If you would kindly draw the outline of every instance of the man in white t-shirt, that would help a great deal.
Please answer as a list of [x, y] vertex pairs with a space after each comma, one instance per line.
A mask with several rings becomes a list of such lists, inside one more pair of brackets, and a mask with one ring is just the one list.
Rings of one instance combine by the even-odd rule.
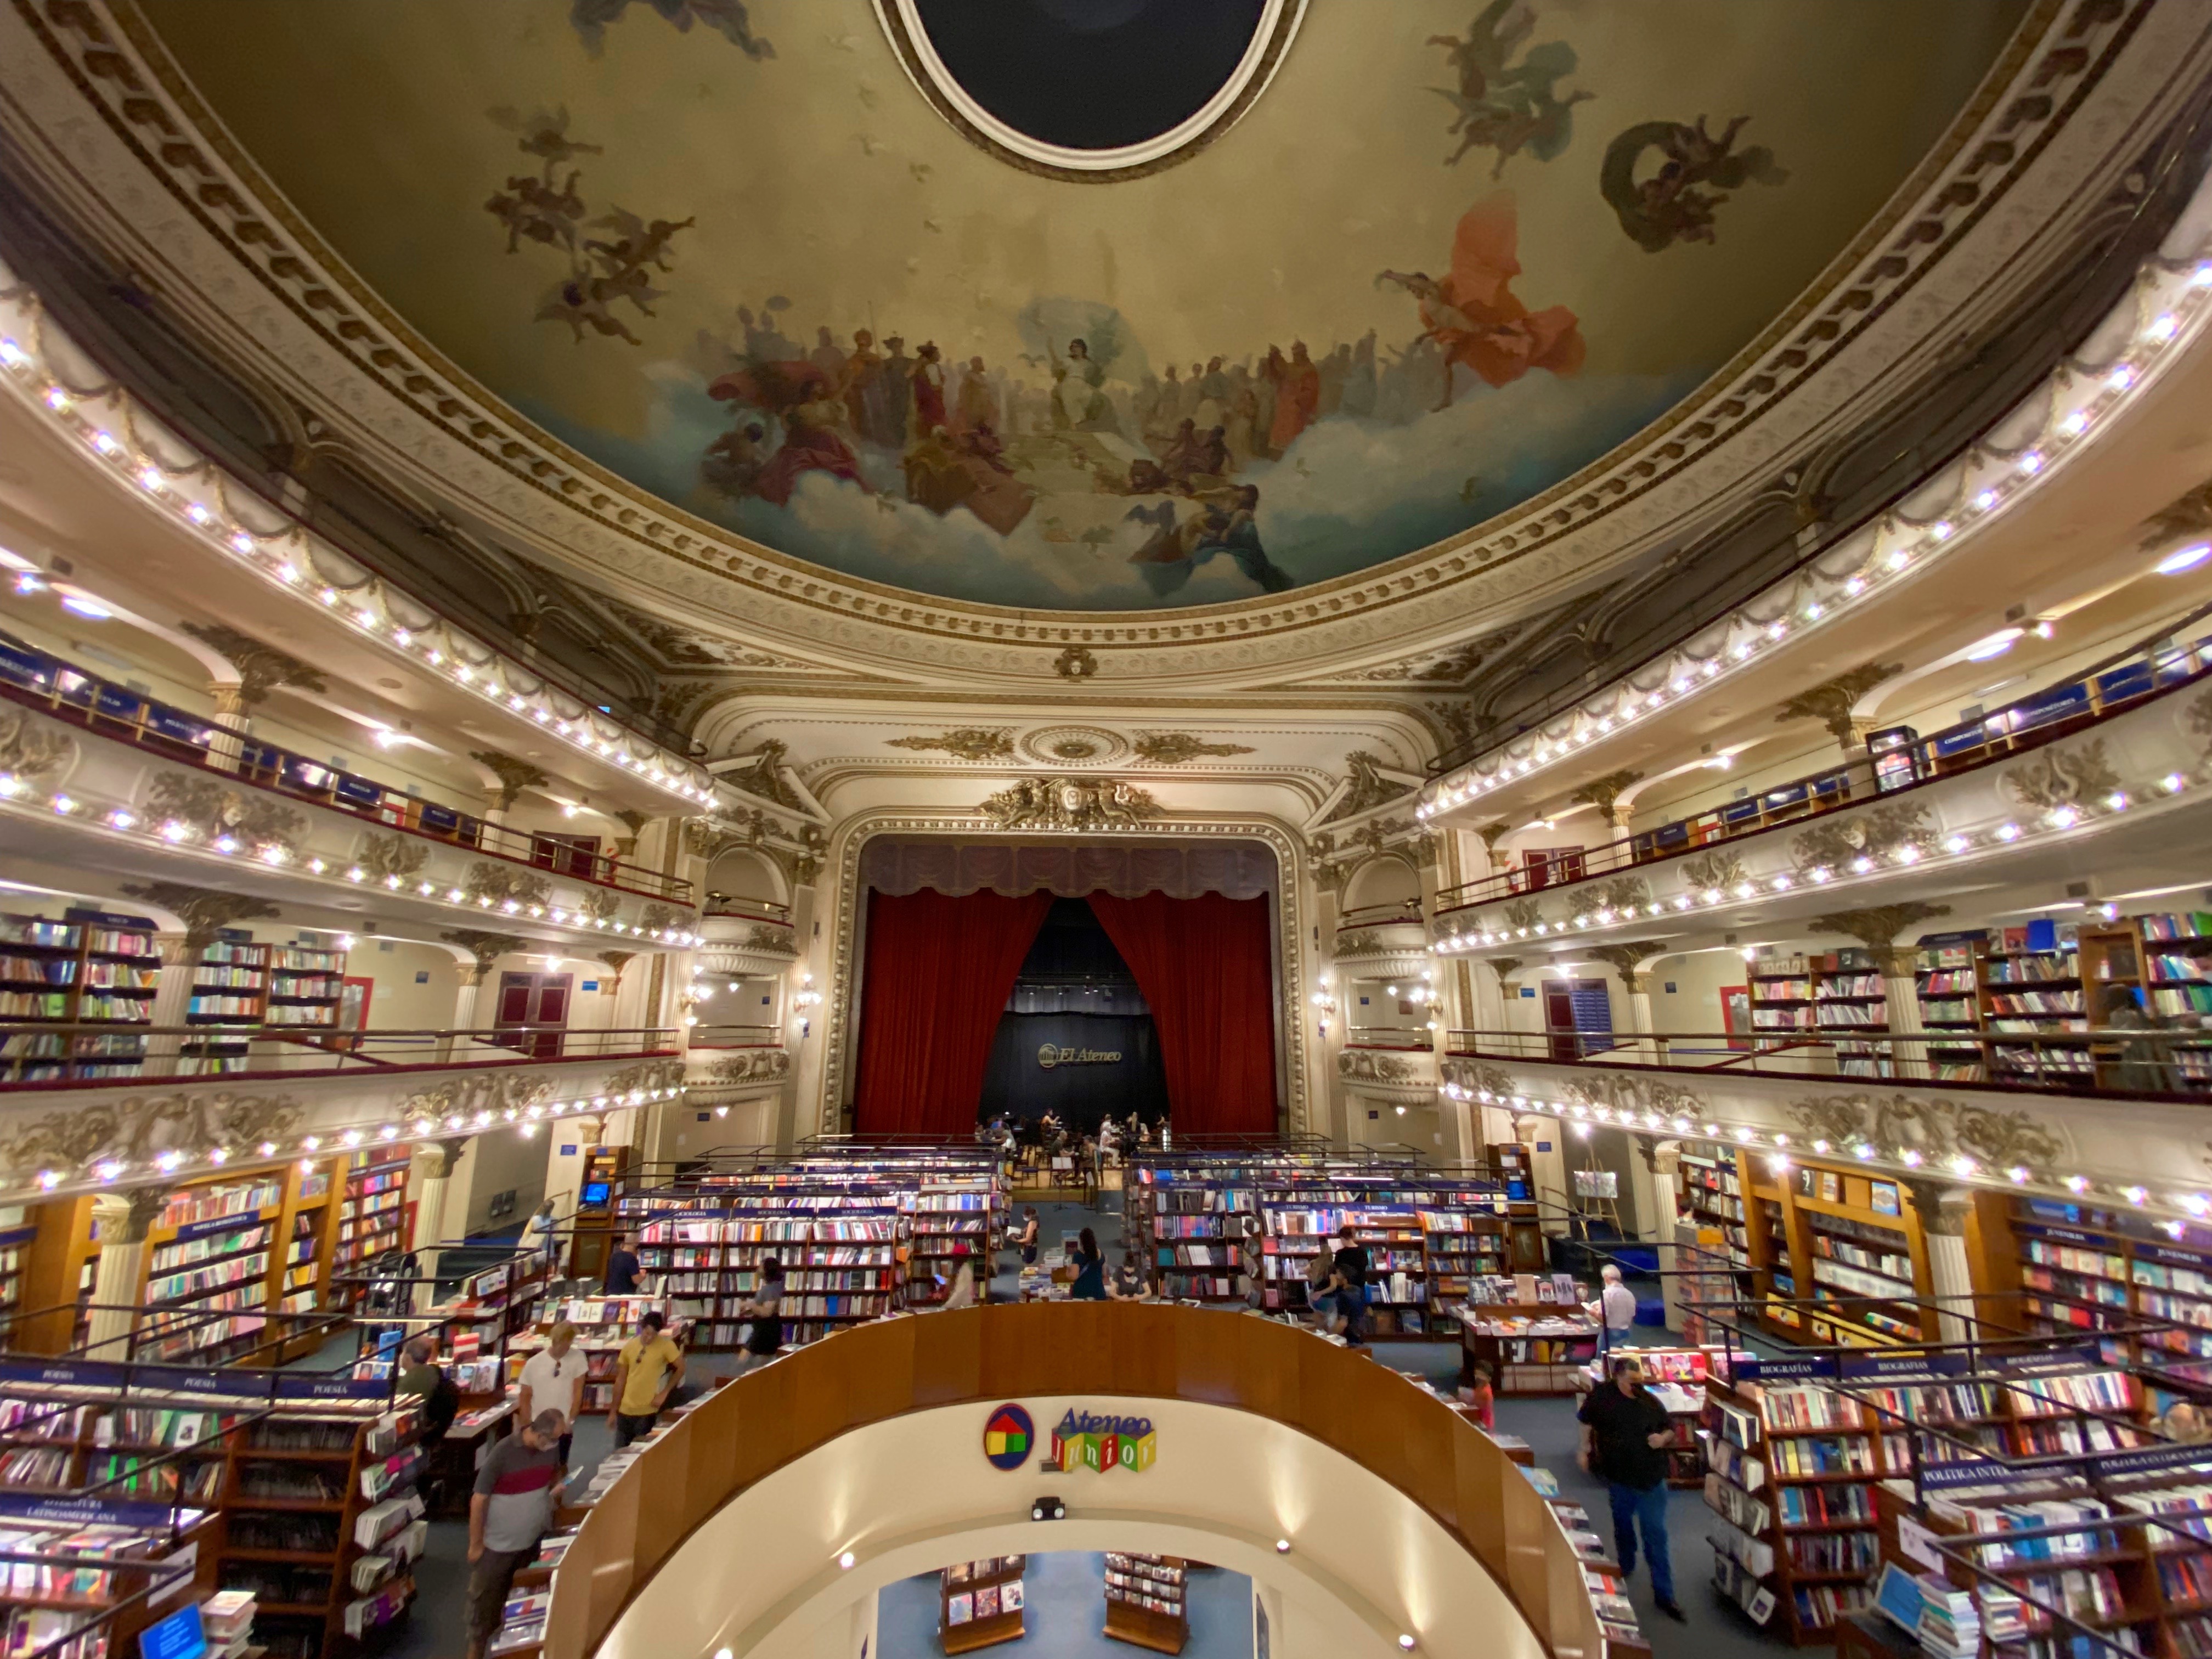
[[1598, 1301], [1583, 1305], [1591, 1316], [1599, 1320], [1604, 1328], [1601, 1351], [1609, 1353], [1625, 1346], [1635, 1323], [1638, 1309], [1636, 1296], [1625, 1285], [1620, 1267], [1608, 1264], [1602, 1270], [1602, 1289]]
[[587, 1357], [574, 1349], [575, 1328], [565, 1321], [554, 1325], [547, 1347], [531, 1357], [520, 1372], [517, 1422], [528, 1424], [546, 1409], [559, 1411], [564, 1421], [558, 1444], [559, 1465], [564, 1482], [568, 1470], [574, 1425], [581, 1410], [583, 1388], [588, 1368]]

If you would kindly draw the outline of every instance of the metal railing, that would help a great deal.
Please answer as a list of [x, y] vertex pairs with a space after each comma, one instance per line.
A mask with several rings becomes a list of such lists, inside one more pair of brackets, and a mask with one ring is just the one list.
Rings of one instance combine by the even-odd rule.
[[675, 1028], [573, 1029], [517, 1024], [476, 1030], [370, 1030], [343, 1031], [284, 1025], [185, 1025], [0, 1021], [0, 1091], [113, 1086], [154, 1078], [287, 1078], [413, 1069], [444, 1069], [615, 1058], [651, 1058], [679, 1053], [681, 1033]]
[[1427, 1028], [1360, 1027], [1346, 1029], [1345, 1044], [1347, 1048], [1367, 1048], [1405, 1052], [1430, 1052], [1433, 1048], [1437, 1033]]
[[1949, 1086], [2196, 1101], [2212, 1100], [2212, 1030], [2096, 1027], [2055, 1034], [1946, 1030], [1912, 1033], [1779, 1030], [1746, 1033], [1452, 1030], [1444, 1033], [1447, 1056], [1678, 1071], [1933, 1081]]
[[782, 1048], [786, 1043], [784, 1028], [779, 1025], [702, 1024], [690, 1029], [689, 1046], [691, 1049], [737, 1049]]
[[2131, 648], [2091, 672], [2045, 689], [1986, 715], [1898, 746], [1828, 766], [1750, 796], [1603, 843], [1553, 855], [1438, 891], [1435, 907], [1438, 915], [1650, 865], [1715, 844], [1899, 794], [2052, 742], [2159, 696], [2192, 684], [2212, 668], [2212, 636], [2180, 645], [2160, 640]]
[[775, 926], [790, 927], [793, 923], [792, 907], [769, 900], [731, 896], [709, 891], [702, 915], [708, 918], [732, 918], [755, 921]]
[[1424, 917], [1422, 901], [1416, 897], [1355, 908], [1343, 912], [1336, 923], [1337, 932], [1405, 922], [1420, 923]]
[[78, 669], [71, 664], [0, 634], [0, 695], [103, 737], [293, 799], [353, 815], [386, 828], [592, 884], [690, 904], [691, 883], [574, 845], [552, 833], [515, 830], [240, 733]]

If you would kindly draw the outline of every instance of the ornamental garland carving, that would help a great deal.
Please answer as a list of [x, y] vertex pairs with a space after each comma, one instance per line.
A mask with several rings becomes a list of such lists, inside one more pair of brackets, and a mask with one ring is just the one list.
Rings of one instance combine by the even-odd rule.
[[1699, 892], [1729, 891], [1749, 878], [1741, 854], [1732, 850], [1711, 849], [1680, 865], [1680, 874], [1686, 890]]
[[1339, 1077], [1349, 1081], [1396, 1085], [1414, 1084], [1419, 1082], [1422, 1068], [1417, 1063], [1395, 1054], [1363, 1049], [1341, 1051], [1338, 1058]]
[[183, 823], [211, 844], [228, 836], [254, 852], [274, 847], [287, 854], [295, 854], [306, 822], [303, 815], [254, 790], [238, 787], [215, 777], [171, 772], [156, 775], [147, 797], [147, 817]]
[[1250, 745], [1206, 741], [1192, 733], [1169, 732], [1138, 733], [1132, 742], [1136, 758], [1155, 765], [1177, 765], [1200, 757], [1222, 757], [1255, 752]]
[[1157, 817], [1159, 809], [1149, 792], [1126, 782], [1060, 777], [1044, 781], [1024, 780], [984, 799], [979, 810], [1003, 829], [1018, 828], [1065, 830], [1133, 825]]
[[33, 787], [51, 790], [68, 775], [79, 751], [71, 734], [34, 720], [27, 710], [0, 712], [0, 770]]
[[48, 1169], [70, 1176], [110, 1159], [143, 1168], [169, 1152], [195, 1161], [218, 1149], [235, 1155], [265, 1141], [287, 1139], [305, 1118], [304, 1109], [289, 1096], [247, 1095], [225, 1091], [130, 1097], [116, 1103], [73, 1107], [45, 1115], [0, 1134], [0, 1166], [19, 1179]]
[[1338, 935], [1334, 953], [1340, 959], [1380, 954], [1383, 949], [1379, 934], [1371, 929], [1360, 929]]
[[428, 860], [429, 848], [425, 843], [404, 835], [371, 833], [365, 836], [356, 863], [372, 878], [380, 881], [392, 877], [407, 878], [420, 871]]
[[746, 942], [749, 948], [781, 954], [797, 955], [794, 929], [791, 927], [769, 924], [756, 924], [750, 928]]
[[1865, 1093], [1810, 1097], [1793, 1103], [1785, 1109], [1791, 1120], [1809, 1137], [1827, 1141], [1842, 1149], [1872, 1145], [1887, 1160], [1904, 1151], [1916, 1152], [1926, 1164], [1940, 1167], [1963, 1155], [1989, 1170], [2027, 1169], [2034, 1181], [2051, 1182], [2067, 1150], [2061, 1130], [2025, 1110], [2003, 1111], [1942, 1099], [1924, 1102], [1899, 1092], [1885, 1097]]
[[550, 899], [550, 883], [545, 877], [501, 862], [481, 859], [471, 865], [462, 884], [465, 897], [471, 902], [490, 901], [494, 905], [511, 902], [520, 905], [546, 904]]
[[1622, 875], [1601, 883], [1589, 883], [1577, 887], [1570, 898], [1570, 921], [1597, 916], [1602, 912], [1623, 913], [1640, 909], [1650, 902], [1650, 887], [1643, 877]]
[[586, 890], [577, 908], [583, 916], [594, 924], [612, 919], [619, 905], [619, 896], [612, 890], [599, 887], [592, 887]]
[[686, 1063], [679, 1058], [641, 1061], [610, 1075], [594, 1093], [594, 1097], [605, 1096], [612, 1105], [641, 1103], [635, 1100], [625, 1102], [621, 1097], [641, 1095], [655, 1088], [673, 1089], [682, 1084]]
[[790, 1055], [782, 1049], [760, 1048], [719, 1058], [709, 1064], [704, 1075], [707, 1081], [719, 1085], [778, 1081], [790, 1074]]
[[1507, 903], [1501, 912], [1504, 927], [1515, 930], [1532, 930], [1545, 920], [1538, 901], [1524, 897]]
[[468, 1127], [477, 1114], [489, 1111], [497, 1118], [510, 1109], [518, 1111], [548, 1102], [556, 1091], [555, 1079], [546, 1074], [494, 1071], [450, 1078], [434, 1085], [401, 1097], [390, 1110], [404, 1121], [447, 1124], [456, 1115]]
[[1879, 861], [1910, 847], [1924, 851], [1934, 835], [1924, 805], [1914, 802], [1892, 802], [1878, 807], [1865, 817], [1820, 821], [1795, 836], [1790, 844], [1792, 858], [1801, 872], [1821, 867], [1842, 872], [1862, 856]]
[[1442, 1066], [1443, 1080], [1472, 1094], [1489, 1093], [1497, 1103], [1503, 1104], [1519, 1091], [1514, 1075], [1493, 1065], [1465, 1060], [1447, 1060]]
[[2023, 765], [2008, 769], [2002, 774], [2003, 781], [2021, 805], [2047, 810], [2070, 805], [2089, 813], [2101, 810], [2106, 798], [2120, 789], [2120, 778], [2106, 760], [2106, 740], [2100, 738], [2069, 750], [2054, 746], [2045, 748]]
[[1607, 1076], [1567, 1083], [1560, 1092], [1568, 1103], [1605, 1108], [1639, 1118], [1656, 1116], [1662, 1120], [1679, 1116], [1703, 1119], [1709, 1109], [1702, 1095], [1660, 1078]]
[[885, 740], [888, 746], [921, 752], [943, 752], [962, 761], [979, 763], [1013, 758], [1012, 728], [962, 727], [947, 730], [934, 736], [914, 735]]

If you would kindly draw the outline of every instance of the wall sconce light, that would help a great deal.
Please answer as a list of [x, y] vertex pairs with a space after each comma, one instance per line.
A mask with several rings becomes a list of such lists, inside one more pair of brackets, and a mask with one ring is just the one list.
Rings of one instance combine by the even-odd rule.
[[802, 973], [799, 988], [793, 994], [792, 1001], [793, 1008], [798, 1011], [801, 1038], [811, 1036], [811, 1010], [822, 1002], [821, 994], [814, 990], [811, 973]]
[[1317, 981], [1319, 988], [1313, 993], [1310, 1000], [1316, 1011], [1319, 1036], [1325, 1041], [1328, 1035], [1330, 1018], [1335, 1013], [1338, 1006], [1331, 989], [1329, 978], [1323, 975]]

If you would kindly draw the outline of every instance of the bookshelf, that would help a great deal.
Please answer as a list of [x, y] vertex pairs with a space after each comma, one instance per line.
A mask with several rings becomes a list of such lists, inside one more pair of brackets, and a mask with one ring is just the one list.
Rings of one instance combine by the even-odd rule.
[[[150, 919], [71, 908], [62, 921], [19, 915], [0, 915], [0, 1018], [11, 1023], [146, 1024], [150, 1022], [161, 964]], [[25, 1082], [59, 1079], [72, 1059], [80, 1062], [79, 1077], [136, 1077], [144, 1057], [145, 1038], [129, 1034], [67, 1036], [17, 1032], [0, 1042], [0, 1078]]]
[[[1911, 1299], [1932, 1295], [1932, 1272], [1918, 1218], [1899, 1182], [1831, 1164], [1802, 1160], [1793, 1166], [1780, 1200], [1783, 1231], [1790, 1244], [1786, 1273], [1797, 1297], [1786, 1306], [1768, 1305], [1768, 1321], [1799, 1340], [1863, 1346], [1884, 1346], [1936, 1338]], [[1771, 1297], [1784, 1301], [1778, 1285], [1783, 1266], [1778, 1260], [1768, 1267]], [[1842, 1298], [1832, 1310], [1817, 1305]]]
[[[1981, 1012], [1984, 1030], [1994, 1035], [2008, 1033], [2050, 1036], [2085, 1030], [2084, 990], [2077, 951], [2071, 934], [2043, 924], [2029, 928], [2004, 930], [1996, 946], [1983, 952]], [[2065, 1047], [2025, 1048], [1991, 1044], [1989, 1082], [2034, 1083], [2039, 1077], [2087, 1080], [2092, 1063], [2086, 1049]]]
[[185, 1042], [180, 1070], [200, 1073], [223, 1073], [245, 1070], [249, 1063], [250, 1038], [243, 1034], [227, 1037], [211, 1034], [228, 1027], [248, 1030], [264, 1024], [267, 1007], [270, 947], [256, 945], [243, 930], [225, 930], [204, 952], [194, 969], [193, 988], [185, 1018], [187, 1025], [210, 1029], [210, 1036]]
[[[1005, 1218], [990, 1180], [980, 1178], [968, 1180], [923, 1179], [906, 1211], [909, 1218], [904, 1303], [908, 1307], [925, 1307], [945, 1300], [955, 1275], [960, 1247], [964, 1246], [971, 1261], [980, 1297], [990, 1278], [994, 1238], [1003, 1233]], [[836, 1285], [837, 1289], [890, 1291], [894, 1286], [889, 1275]]]
[[940, 1571], [939, 1644], [946, 1655], [963, 1653], [1022, 1638], [1025, 1633], [1024, 1555], [954, 1564]]
[[1599, 1324], [1582, 1311], [1582, 1287], [1566, 1275], [1540, 1276], [1525, 1273], [1473, 1281], [1471, 1300], [1459, 1310], [1464, 1383], [1478, 1362], [1489, 1367], [1498, 1397], [1559, 1396], [1577, 1393], [1582, 1370], [1597, 1358], [1601, 1332]]
[[[1255, 1270], [1264, 1285], [1280, 1282], [1278, 1268], [1292, 1258], [1263, 1249], [1256, 1269], [1245, 1250], [1249, 1223], [1258, 1215], [1251, 1187], [1222, 1181], [1196, 1181], [1170, 1185], [1146, 1184], [1131, 1194], [1165, 1297], [1213, 1304], [1242, 1303]], [[1304, 1260], [1296, 1263], [1302, 1307]]]
[[294, 946], [270, 947], [267, 968], [268, 983], [264, 1018], [268, 1024], [334, 1029], [343, 990], [347, 956], [344, 952]]
[[1701, 1152], [1684, 1148], [1678, 1165], [1686, 1218], [1695, 1225], [1718, 1230], [1732, 1267], [1747, 1279], [1751, 1261], [1747, 1237], [1747, 1201], [1735, 1150], [1711, 1143], [1692, 1143], [1708, 1146], [1711, 1150]]
[[[159, 1223], [149, 1232], [146, 1278], [139, 1300], [148, 1311], [138, 1327], [137, 1354], [148, 1359], [221, 1364], [264, 1340], [276, 1224], [284, 1204], [283, 1179], [255, 1178], [185, 1189], [173, 1195]], [[210, 1315], [228, 1315], [198, 1324], [188, 1322]]]
[[[2073, 1202], [2015, 1195], [2010, 1203], [2009, 1231], [2021, 1289], [2020, 1306], [2031, 1331], [2094, 1335], [2108, 1361], [2148, 1367], [2177, 1380], [2212, 1383], [2212, 1243], [2200, 1229], [2186, 1229], [2179, 1240], [2170, 1237], [2141, 1218]], [[2145, 1331], [2137, 1335], [2101, 1336], [2100, 1332], [2142, 1322], [2174, 1322], [2180, 1328]]]
[[[332, 1278], [361, 1276], [380, 1254], [406, 1246], [410, 1208], [406, 1195], [410, 1153], [405, 1147], [385, 1147], [353, 1152], [345, 1160], [329, 1256]], [[329, 1285], [325, 1306], [336, 1310], [349, 1310], [360, 1301], [365, 1288], [359, 1284]]]
[[1188, 1639], [1189, 1627], [1186, 1595], [1188, 1563], [1181, 1558], [1108, 1552], [1105, 1556], [1104, 1579], [1105, 1615], [1103, 1634], [1111, 1638], [1167, 1654], [1181, 1654]]
[[1888, 1031], [1885, 991], [1876, 962], [1869, 951], [1853, 949], [1803, 957], [1760, 958], [1748, 965], [1747, 995], [1753, 1030], [1759, 1033], [1818, 1032], [1834, 1043], [1839, 1075], [1869, 1078], [1892, 1076], [1893, 1067], [1882, 1046], [1849, 1041], [1852, 1034], [1882, 1035]]
[[1986, 1080], [1983, 1048], [1978, 1042], [1947, 1048], [1939, 1039], [1942, 1033], [1978, 1033], [1983, 1030], [1982, 994], [1986, 934], [1947, 936], [1938, 940], [1924, 940], [1915, 966], [1916, 990], [1923, 1027], [1936, 1036], [1923, 1051], [1932, 1079], [1938, 1081], [1978, 1082]]

